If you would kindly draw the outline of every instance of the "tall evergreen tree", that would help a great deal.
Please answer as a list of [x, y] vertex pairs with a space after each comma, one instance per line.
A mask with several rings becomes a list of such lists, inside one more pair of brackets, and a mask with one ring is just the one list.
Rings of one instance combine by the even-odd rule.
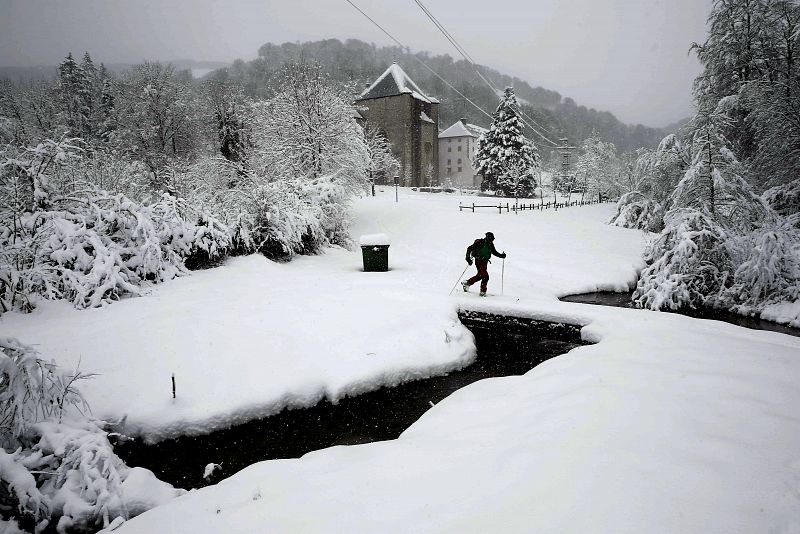
[[91, 91], [89, 83], [82, 67], [76, 63], [70, 52], [58, 68], [59, 74], [57, 90], [61, 114], [62, 125], [69, 131], [70, 135], [85, 138], [89, 137], [91, 133]]
[[101, 74], [102, 82], [98, 110], [98, 134], [102, 140], [109, 141], [114, 128], [114, 120], [113, 115], [115, 104], [115, 96], [113, 82], [105, 73], [105, 68], [101, 63]]
[[489, 131], [480, 137], [474, 159], [473, 166], [477, 173], [483, 175], [484, 179], [481, 186], [483, 190], [494, 190], [506, 195], [530, 196], [535, 186], [535, 174], [540, 168], [539, 156], [535, 146], [523, 135], [523, 126], [518, 114], [519, 106], [512, 87], [507, 87], [500, 103], [493, 115], [493, 119]]

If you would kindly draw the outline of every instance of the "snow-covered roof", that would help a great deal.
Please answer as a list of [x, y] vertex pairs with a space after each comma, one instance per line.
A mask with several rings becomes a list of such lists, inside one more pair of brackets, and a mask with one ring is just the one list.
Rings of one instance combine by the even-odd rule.
[[392, 63], [386, 71], [370, 86], [357, 98], [361, 100], [391, 96], [402, 94], [411, 94], [412, 97], [427, 103], [440, 103], [434, 98], [427, 96], [403, 70], [397, 63]]
[[447, 138], [468, 136], [477, 138], [487, 131], [486, 129], [476, 125], [467, 123], [463, 120], [459, 120], [439, 134], [438, 138]]
[[435, 124], [435, 122], [424, 112], [420, 112], [420, 120], [424, 122], [429, 122], [427, 123]]

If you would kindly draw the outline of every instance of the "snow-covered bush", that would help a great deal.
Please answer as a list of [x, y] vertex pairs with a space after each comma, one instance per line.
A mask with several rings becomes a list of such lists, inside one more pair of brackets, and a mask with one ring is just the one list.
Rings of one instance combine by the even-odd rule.
[[724, 309], [747, 315], [758, 314], [771, 304], [800, 301], [800, 231], [786, 224], [763, 224], [744, 234], [737, 228], [725, 228], [706, 212], [684, 208], [667, 214], [665, 230], [648, 246], [645, 258], [649, 265], [642, 271], [633, 299], [638, 306], [655, 310], [708, 307]]
[[800, 177], [792, 182], [771, 188], [762, 194], [762, 199], [774, 210], [779, 214], [785, 216], [788, 222], [796, 227], [800, 228]]
[[[182, 493], [152, 476], [142, 476], [141, 469], [130, 469], [115, 455], [103, 422], [87, 419], [82, 413], [87, 407], [75, 383], [86, 376], [79, 373], [68, 374], [43, 361], [33, 348], [10, 338], [0, 338], [0, 413], [2, 425], [0, 429], [0, 516], [4, 520], [12, 520], [29, 529], [38, 531], [55, 528], [57, 532], [103, 528]], [[143, 490], [154, 495], [148, 502], [141, 502]]]
[[608, 223], [623, 227], [643, 230], [651, 232], [660, 232], [663, 228], [664, 207], [660, 203], [638, 191], [632, 191], [621, 196], [617, 203], [615, 213]]
[[615, 215], [610, 219], [609, 224], [659, 233], [664, 227], [663, 217], [670, 202], [670, 197], [685, 172], [689, 158], [683, 145], [674, 135], [669, 135], [662, 140], [656, 150], [640, 149], [635, 156], [623, 161], [623, 171], [617, 184], [618, 189], [625, 192], [618, 201]]
[[786, 226], [774, 226], [759, 228], [736, 241], [736, 247], [740, 261], [734, 274], [732, 286], [716, 298], [715, 306], [731, 308], [740, 313], [749, 314], [758, 312], [768, 305], [783, 302], [792, 302], [800, 300], [800, 230]]
[[44, 362], [38, 355], [34, 349], [13, 338], [0, 338], [0, 447], [15, 447], [26, 433], [30, 424], [43, 419], [60, 420], [65, 409], [72, 407], [83, 409], [87, 407], [79, 391], [73, 387], [76, 380], [87, 377], [79, 373], [69, 375], [59, 372], [55, 365]]
[[727, 245], [729, 237], [726, 231], [706, 213], [692, 209], [680, 209], [666, 214], [664, 231], [648, 246], [644, 257], [648, 265], [641, 273], [633, 298], [638, 306], [654, 310], [668, 309], [697, 308], [705, 305], [708, 297], [717, 294], [730, 284], [731, 274], [734, 268]]
[[[86, 164], [79, 149], [73, 145], [52, 142], [19, 152], [0, 164], [0, 186], [5, 194], [0, 205], [0, 312], [14, 308], [29, 310], [35, 307], [37, 299], [67, 299], [78, 308], [93, 307], [127, 295], [138, 295], [145, 284], [162, 282], [187, 272], [184, 261], [200, 254], [212, 259], [225, 253], [231, 241], [227, 228], [214, 218], [190, 209], [186, 202], [166, 193], [154, 194], [140, 202], [117, 192], [110, 192], [85, 179], [84, 171], [89, 167], [110, 185], [117, 181], [94, 162]], [[119, 183], [131, 190], [133, 185], [121, 179]], [[121, 169], [112, 161], [113, 171]]]
[[330, 244], [345, 246], [349, 244], [348, 226], [349, 218], [347, 209], [350, 193], [344, 186], [327, 177], [314, 180], [305, 179], [266, 181], [253, 177], [253, 188], [243, 194], [247, 200], [248, 214], [240, 218], [241, 242], [252, 251], [259, 251], [270, 256], [281, 256], [316, 252], [323, 246]]

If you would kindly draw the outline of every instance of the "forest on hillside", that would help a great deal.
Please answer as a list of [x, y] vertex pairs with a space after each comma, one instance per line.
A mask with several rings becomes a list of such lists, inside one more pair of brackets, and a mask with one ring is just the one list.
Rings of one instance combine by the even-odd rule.
[[[362, 89], [376, 79], [395, 60], [425, 92], [440, 100], [440, 126], [445, 127], [463, 117], [473, 124], [488, 126], [489, 119], [434, 75], [419, 60], [423, 61], [457, 89], [487, 112], [492, 113], [500, 101], [500, 94], [495, 94], [476, 73], [471, 64], [463, 60], [455, 60], [449, 55], [432, 55], [426, 52], [413, 52], [396, 46], [381, 47], [355, 39], [349, 39], [343, 42], [335, 39], [301, 43], [265, 44], [258, 50], [258, 58], [248, 62], [237, 60], [228, 70], [228, 75], [243, 84], [246, 94], [252, 97], [264, 97], [273, 85], [272, 81], [286, 63], [303, 59], [317, 61], [333, 80], [353, 85], [354, 90]], [[523, 112], [552, 133], [551, 140], [566, 136], [572, 144], [579, 144], [595, 132], [622, 152], [627, 152], [642, 147], [655, 147], [667, 131], [640, 125], [624, 125], [612, 113], [585, 107], [555, 91], [531, 86], [528, 82], [506, 75], [487, 67], [479, 66], [482, 73], [498, 88], [513, 86]], [[542, 141], [531, 133], [527, 133], [537, 145]]]

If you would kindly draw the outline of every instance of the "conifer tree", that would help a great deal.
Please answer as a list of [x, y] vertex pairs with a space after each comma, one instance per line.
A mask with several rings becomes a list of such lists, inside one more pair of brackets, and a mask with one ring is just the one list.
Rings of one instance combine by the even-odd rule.
[[518, 104], [512, 87], [507, 87], [501, 101], [493, 116], [493, 120], [489, 131], [479, 138], [473, 164], [474, 169], [484, 177], [481, 187], [485, 190], [494, 190], [505, 195], [529, 196], [535, 186], [535, 174], [539, 167], [539, 156], [535, 147], [523, 134], [523, 126], [517, 112]]
[[86, 138], [90, 133], [91, 100], [89, 83], [81, 66], [76, 63], [70, 52], [63, 62], [59, 65], [58, 94], [62, 123], [69, 131], [71, 135]]

